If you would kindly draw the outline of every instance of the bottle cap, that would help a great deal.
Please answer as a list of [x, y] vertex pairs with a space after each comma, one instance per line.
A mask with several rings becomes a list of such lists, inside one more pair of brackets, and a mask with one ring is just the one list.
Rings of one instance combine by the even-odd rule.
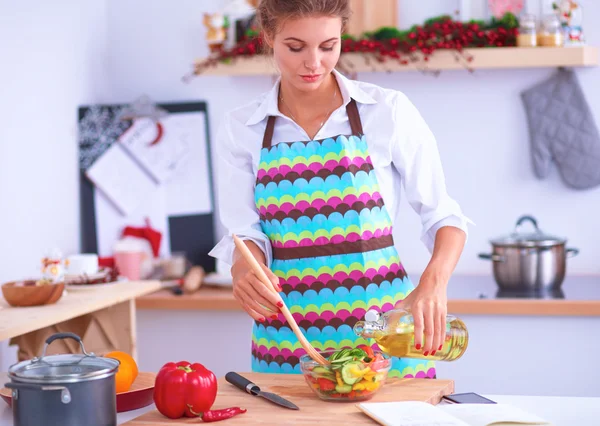
[[377, 322], [379, 319], [379, 314], [377, 311], [373, 310], [370, 310], [365, 313], [365, 321], [370, 322]]

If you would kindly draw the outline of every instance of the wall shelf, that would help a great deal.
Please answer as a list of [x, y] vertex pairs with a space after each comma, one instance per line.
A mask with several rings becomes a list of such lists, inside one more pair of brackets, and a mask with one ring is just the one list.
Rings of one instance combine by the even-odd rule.
[[[519, 47], [484, 48], [465, 49], [466, 55], [474, 58], [468, 65], [464, 59], [457, 60], [457, 52], [447, 51], [438, 51], [433, 54], [428, 62], [419, 61], [407, 65], [403, 65], [391, 60], [381, 63], [373, 58], [363, 54], [349, 53], [343, 54], [340, 60], [344, 69], [354, 73], [359, 72], [406, 72], [426, 69], [431, 71], [456, 70], [465, 70], [467, 66], [472, 69], [506, 69], [560, 67], [586, 67], [597, 66], [599, 62], [598, 48], [590, 46], [556, 48], [548, 47], [525, 48]], [[247, 58], [237, 58], [233, 64], [222, 64], [204, 69], [200, 75], [227, 76], [247, 76], [270, 75], [277, 74], [273, 58], [261, 56]]]

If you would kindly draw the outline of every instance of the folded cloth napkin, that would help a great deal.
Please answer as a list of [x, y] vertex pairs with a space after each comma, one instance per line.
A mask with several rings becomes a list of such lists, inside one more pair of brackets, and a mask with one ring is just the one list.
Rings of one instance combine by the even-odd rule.
[[530, 137], [533, 166], [536, 176], [541, 179], [547, 177], [553, 160], [557, 166], [563, 182], [568, 186], [575, 189], [588, 189], [600, 184], [600, 136], [588, 104], [574, 72], [566, 69], [560, 69], [547, 80], [522, 92], [521, 97], [526, 111]]

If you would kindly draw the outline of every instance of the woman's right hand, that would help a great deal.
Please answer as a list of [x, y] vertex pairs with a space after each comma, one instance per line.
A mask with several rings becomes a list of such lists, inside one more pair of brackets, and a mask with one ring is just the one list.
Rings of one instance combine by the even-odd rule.
[[[251, 317], [260, 322], [264, 322], [267, 318], [276, 319], [281, 307], [283, 307], [283, 302], [279, 294], [272, 291], [263, 284], [246, 260], [240, 255], [232, 266], [231, 271], [233, 279], [233, 292], [234, 296]], [[259, 258], [258, 261], [262, 268], [277, 290], [281, 291], [278, 277], [264, 264], [264, 260]], [[245, 242], [253, 253], [257, 258], [256, 250], [260, 250], [252, 243]]]

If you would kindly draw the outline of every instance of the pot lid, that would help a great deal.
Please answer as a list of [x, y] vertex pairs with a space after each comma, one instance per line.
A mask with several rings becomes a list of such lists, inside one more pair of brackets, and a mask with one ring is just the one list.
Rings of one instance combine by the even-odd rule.
[[[567, 239], [547, 234], [546, 234], [539, 229], [536, 219], [530, 216], [521, 216], [516, 223], [515, 230], [510, 235], [501, 237], [491, 240], [491, 243], [498, 246], [509, 246], [532, 247], [547, 247], [565, 243]], [[527, 221], [533, 223], [534, 230], [529, 232], [523, 232], [523, 223]]]
[[115, 374], [119, 366], [120, 362], [115, 359], [102, 357], [86, 352], [80, 339], [78, 338], [83, 354], [62, 354], [45, 356], [47, 345], [53, 340], [54, 335], [47, 340], [41, 357], [23, 361], [16, 364], [10, 367], [8, 374], [11, 379], [20, 382], [44, 384], [51, 383], [70, 383], [79, 382], [104, 378]]

